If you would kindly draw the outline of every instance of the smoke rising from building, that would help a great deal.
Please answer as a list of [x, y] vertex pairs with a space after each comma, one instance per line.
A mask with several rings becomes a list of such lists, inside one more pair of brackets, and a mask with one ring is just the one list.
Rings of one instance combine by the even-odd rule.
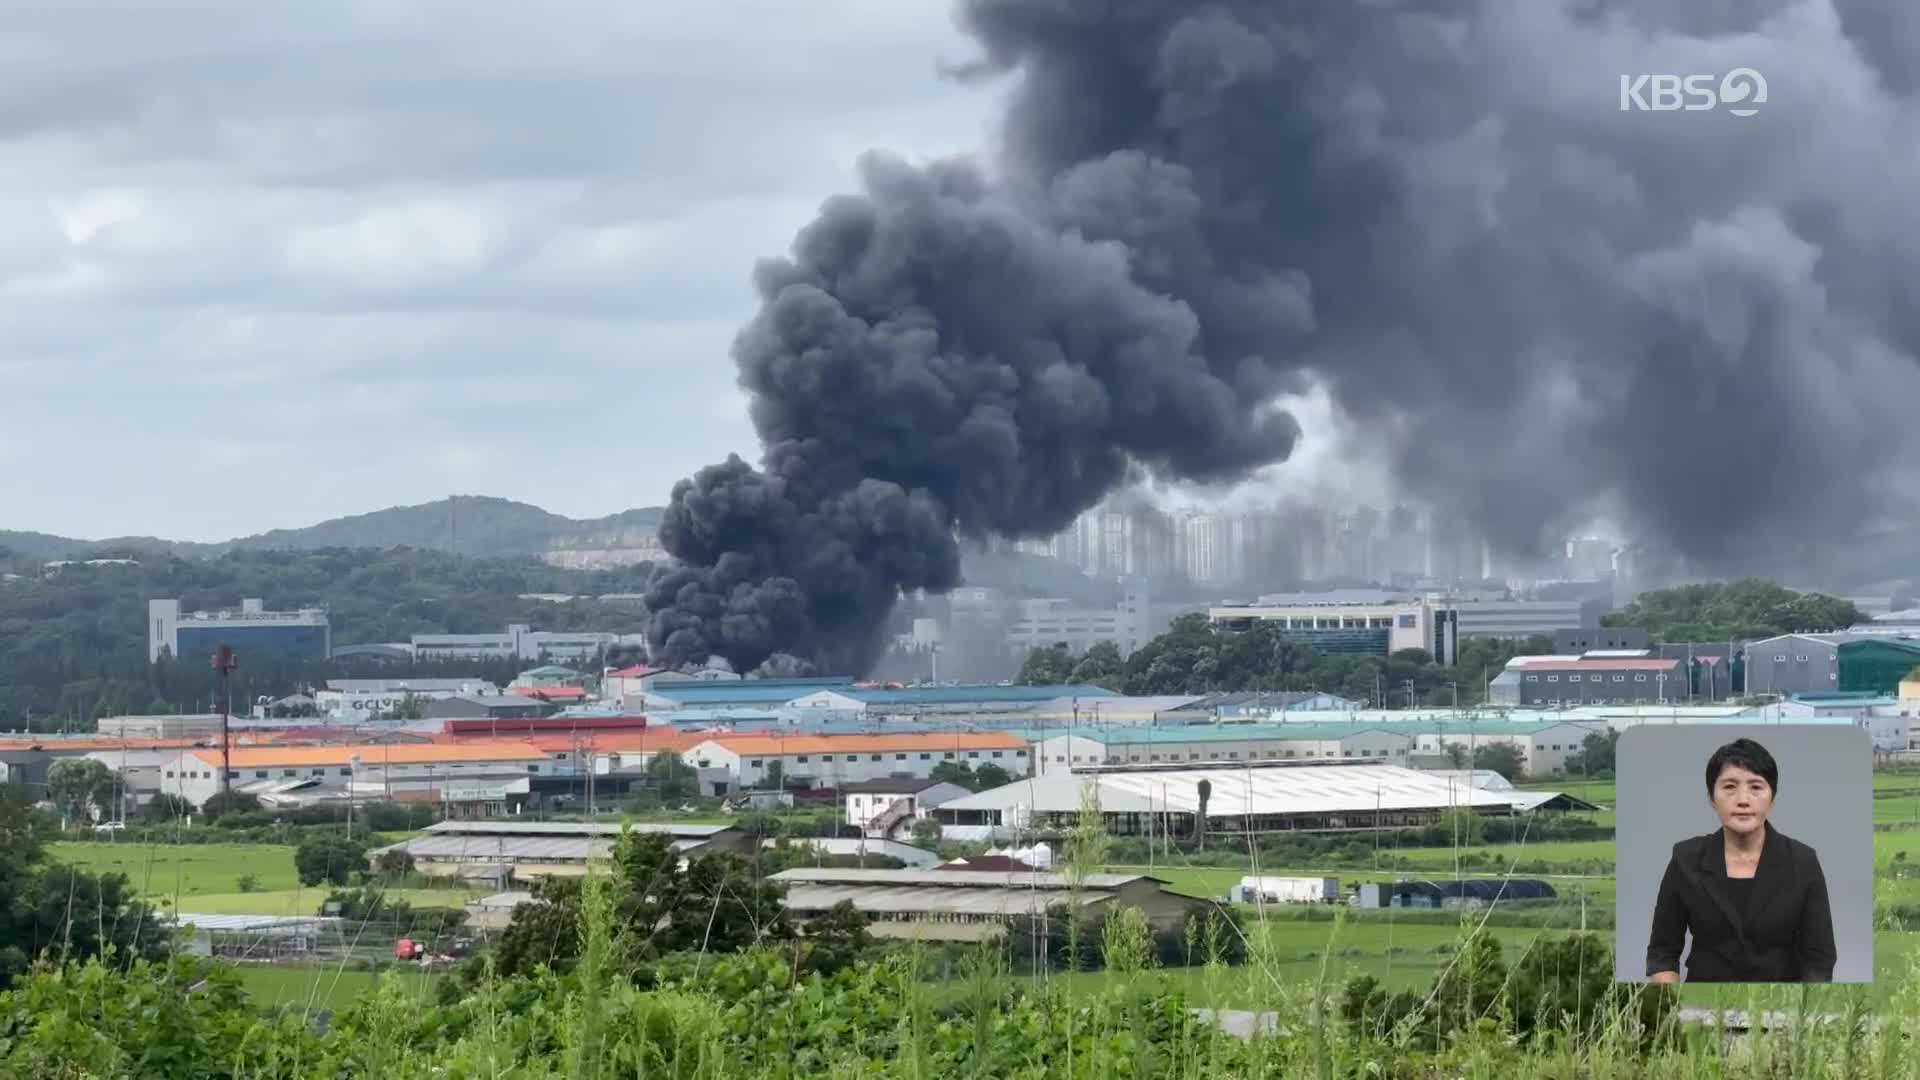
[[[733, 459], [676, 486], [661, 542], [681, 563], [652, 589], [654, 647], [675, 662], [718, 654], [747, 669], [782, 651], [825, 668], [862, 670], [883, 647], [885, 616], [901, 589], [949, 589], [959, 578], [955, 535], [1047, 536], [1139, 476], [1226, 484], [1288, 457], [1300, 429], [1272, 400], [1318, 386], [1380, 447], [1404, 493], [1469, 518], [1501, 547], [1536, 551], [1598, 501], [1617, 505], [1641, 533], [1704, 561], [1760, 536], [1790, 540], [1872, 511], [1913, 439], [1904, 420], [1920, 388], [1920, 316], [1908, 301], [1920, 272], [1912, 70], [1920, 35], [1891, 0], [1781, 0], [1752, 4], [1585, 0], [1314, 4], [965, 0], [958, 17], [982, 48], [964, 75], [1015, 82], [993, 160], [914, 167], [878, 153], [862, 161], [863, 194], [831, 199], [786, 256], [757, 269], [761, 307], [734, 348], [765, 454], [759, 470]], [[1622, 73], [1761, 69], [1772, 91], [1759, 116], [1621, 110]]]

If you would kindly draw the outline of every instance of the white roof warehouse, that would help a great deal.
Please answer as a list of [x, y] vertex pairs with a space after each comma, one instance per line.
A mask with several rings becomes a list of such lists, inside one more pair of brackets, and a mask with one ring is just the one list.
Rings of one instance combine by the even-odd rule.
[[1210, 831], [1230, 833], [1352, 829], [1425, 825], [1450, 808], [1467, 807], [1484, 814], [1511, 814], [1536, 803], [1531, 793], [1483, 790], [1457, 779], [1386, 764], [1332, 761], [1189, 768], [1172, 767], [1050, 773], [945, 803], [932, 812], [951, 838], [972, 838], [969, 829], [979, 829], [983, 839], [1021, 830], [1071, 829], [1085, 798], [1095, 798], [1109, 831], [1118, 835], [1189, 832], [1199, 809], [1199, 784], [1204, 780], [1211, 785], [1206, 811]]

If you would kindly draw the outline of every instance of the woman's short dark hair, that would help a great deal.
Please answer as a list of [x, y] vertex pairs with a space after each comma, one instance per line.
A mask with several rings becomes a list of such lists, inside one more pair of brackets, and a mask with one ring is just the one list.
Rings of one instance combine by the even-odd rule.
[[1765, 779], [1770, 789], [1777, 795], [1779, 790], [1778, 767], [1774, 758], [1762, 745], [1750, 739], [1741, 738], [1722, 746], [1714, 752], [1707, 763], [1705, 776], [1707, 789], [1710, 795], [1722, 772], [1729, 767], [1737, 767], [1753, 773]]

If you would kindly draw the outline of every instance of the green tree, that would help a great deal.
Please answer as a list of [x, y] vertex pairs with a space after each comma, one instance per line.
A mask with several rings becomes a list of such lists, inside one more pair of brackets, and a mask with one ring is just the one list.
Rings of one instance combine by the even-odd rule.
[[1475, 746], [1473, 767], [1478, 770], [1492, 770], [1511, 782], [1525, 778], [1525, 762], [1518, 748], [1508, 743], [1492, 743]]
[[112, 770], [99, 761], [86, 758], [66, 758], [54, 762], [48, 769], [47, 789], [49, 798], [67, 818], [84, 824], [92, 818], [95, 811], [109, 811], [116, 800], [117, 779]]
[[984, 790], [971, 767], [963, 761], [942, 761], [934, 766], [929, 775], [935, 782], [950, 783], [966, 788], [970, 791]]
[[[581, 880], [573, 878], [549, 877], [536, 882], [532, 890], [532, 899], [514, 908], [508, 925], [491, 948], [494, 969], [502, 979], [530, 975], [542, 967], [561, 972], [568, 971], [579, 954], [581, 935]], [[463, 975], [478, 974], [477, 964], [469, 968]]]
[[1580, 750], [1566, 759], [1566, 771], [1571, 774], [1589, 777], [1612, 777], [1616, 768], [1616, 751], [1619, 732], [1611, 731], [1590, 733], [1584, 737]]
[[165, 792], [160, 792], [151, 797], [140, 809], [140, 816], [148, 821], [159, 822], [169, 822], [182, 820], [193, 812], [191, 804], [181, 796]]
[[778, 791], [784, 787], [784, 767], [782, 761], [776, 758], [769, 762], [764, 771], [761, 787]]
[[1094, 644], [1073, 665], [1064, 682], [1074, 685], [1094, 685], [1117, 690], [1124, 684], [1125, 658], [1116, 642], [1102, 641]]
[[1799, 593], [1767, 581], [1748, 579], [1733, 582], [1700, 584], [1643, 593], [1623, 609], [1604, 618], [1605, 625], [1643, 627], [1657, 641], [1725, 641], [1735, 639], [1758, 639], [1789, 633], [1812, 633], [1839, 630], [1867, 621], [1866, 615], [1849, 601], [1818, 593]]
[[937, 848], [942, 839], [943, 833], [941, 825], [931, 817], [922, 817], [915, 820], [911, 829], [911, 838], [914, 845], [931, 850]]
[[1032, 649], [1014, 680], [1021, 685], [1060, 685], [1068, 682], [1075, 666], [1074, 658], [1064, 643], [1048, 647]]
[[48, 829], [38, 818], [25, 792], [16, 786], [0, 787], [0, 990], [4, 990], [38, 957], [46, 953], [56, 959], [83, 961], [110, 950], [116, 966], [159, 957], [167, 942], [166, 928], [140, 903], [124, 874], [94, 875], [49, 862], [41, 838]]
[[227, 815], [259, 813], [262, 808], [258, 798], [248, 793], [231, 791], [210, 796], [202, 805], [200, 812], [209, 822], [217, 820]]
[[804, 963], [807, 969], [826, 976], [850, 966], [872, 946], [872, 939], [867, 928], [867, 920], [850, 901], [841, 900], [825, 913], [806, 923], [804, 928], [807, 944]]
[[322, 834], [309, 836], [300, 842], [294, 851], [294, 861], [300, 884], [310, 887], [325, 884], [346, 885], [354, 873], [366, 868], [364, 848], [360, 843], [341, 834]]
[[380, 854], [375, 861], [375, 869], [380, 877], [390, 882], [403, 879], [415, 872], [416, 866], [413, 856], [403, 848], [395, 847]]
[[647, 763], [646, 772], [649, 782], [661, 801], [672, 801], [695, 797], [698, 792], [698, 773], [693, 767], [685, 763], [680, 754], [672, 751], [663, 751], [653, 755]]
[[1000, 765], [990, 762], [983, 762], [973, 773], [974, 782], [977, 786], [976, 790], [983, 791], [991, 790], [1012, 783], [1012, 776]]

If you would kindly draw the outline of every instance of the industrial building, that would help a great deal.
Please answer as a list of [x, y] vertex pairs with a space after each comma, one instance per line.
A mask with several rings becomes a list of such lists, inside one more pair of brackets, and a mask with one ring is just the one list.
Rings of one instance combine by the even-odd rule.
[[1491, 815], [1515, 812], [1512, 796], [1442, 779], [1401, 766], [1356, 762], [1270, 762], [1242, 767], [1144, 768], [1080, 773], [1054, 772], [949, 802], [932, 812], [947, 839], [1000, 841], [1022, 834], [1063, 835], [1071, 831], [1088, 799], [1096, 803], [1111, 836], [1192, 835], [1200, 809], [1199, 784], [1210, 785], [1205, 812], [1210, 833], [1231, 834], [1424, 826], [1446, 810], [1463, 807]]
[[1166, 624], [1156, 621], [1151, 596], [1142, 585], [1126, 590], [1121, 603], [1113, 608], [1082, 608], [1065, 599], [1047, 598], [1018, 600], [1015, 616], [1004, 637], [1009, 653], [1020, 659], [1035, 649], [1047, 649], [1061, 644], [1077, 655], [1102, 642], [1114, 642], [1125, 656], [1146, 645]]
[[1344, 722], [1304, 722], [1098, 729], [1087, 726], [1067, 731], [1029, 730], [1018, 732], [1035, 742], [1035, 770], [1040, 775], [1104, 766], [1247, 763], [1294, 761], [1373, 761], [1389, 765], [1408, 765], [1416, 755], [1444, 756], [1456, 745], [1469, 759], [1478, 747], [1499, 744], [1514, 746], [1529, 776], [1549, 776], [1564, 772], [1568, 756], [1578, 751], [1586, 735], [1605, 729], [1601, 724], [1573, 722], [1538, 713], [1519, 717], [1496, 714], [1423, 714], [1375, 710], [1356, 714]]
[[1376, 759], [1402, 765], [1413, 746], [1410, 732], [1396, 732], [1380, 724], [1310, 723], [1193, 725], [1176, 727], [1121, 727], [1108, 730], [1087, 726], [1052, 735], [1043, 730], [1021, 732], [1035, 739], [1035, 770], [1041, 774], [1106, 765], [1330, 759]]
[[1047, 686], [1002, 685], [932, 685], [900, 687], [852, 686], [818, 689], [785, 702], [785, 708], [799, 715], [815, 714], [872, 717], [922, 717], [940, 715], [964, 717], [984, 712], [1007, 711], [1028, 711], [1049, 704], [1056, 710], [1077, 707], [1091, 709], [1119, 696], [1103, 687], [1087, 685]]
[[651, 712], [669, 712], [685, 709], [776, 708], [823, 688], [850, 688], [854, 682], [848, 677], [820, 677], [816, 678], [752, 679], [685, 679], [653, 682], [642, 694], [638, 702], [628, 695], [622, 703], [626, 708], [643, 708]]
[[1457, 660], [1458, 618], [1454, 608], [1437, 606], [1421, 598], [1374, 590], [1342, 590], [1324, 593], [1279, 594], [1262, 597], [1254, 604], [1217, 606], [1209, 609], [1209, 617], [1214, 626], [1227, 630], [1245, 629], [1262, 622], [1274, 624], [1284, 631], [1287, 639], [1307, 645], [1322, 655], [1353, 655], [1386, 656], [1403, 650], [1418, 649], [1438, 663], [1450, 666]]
[[[542, 751], [522, 742], [467, 745], [382, 743], [322, 746], [258, 746], [233, 748], [228, 775], [232, 790], [255, 794], [299, 791], [309, 797], [330, 792], [365, 799], [388, 798], [395, 789], [439, 787], [450, 782], [536, 775], [548, 766]], [[222, 751], [215, 749], [184, 749], [161, 769], [161, 789], [198, 807], [221, 790]]]
[[269, 611], [261, 598], [243, 598], [239, 610], [182, 612], [178, 598], [150, 599], [148, 606], [149, 662], [157, 662], [163, 654], [173, 657], [211, 657], [218, 647], [226, 644], [243, 657], [250, 655], [289, 658], [326, 659], [331, 656], [330, 620], [324, 608], [306, 608], [290, 611]]
[[1600, 618], [1610, 606], [1604, 599], [1538, 600], [1515, 599], [1498, 595], [1466, 594], [1435, 594], [1427, 597], [1427, 602], [1437, 609], [1452, 609], [1457, 615], [1457, 637], [1502, 640], [1522, 640], [1537, 637], [1552, 638], [1561, 633], [1597, 635]]
[[866, 836], [888, 838], [937, 806], [972, 793], [967, 789], [951, 783], [919, 778], [888, 778], [845, 784], [838, 789], [844, 801], [845, 821], [848, 826], [859, 829]]
[[1560, 630], [1551, 635], [1553, 653], [1563, 655], [1581, 655], [1591, 651], [1630, 650], [1648, 650], [1652, 645], [1650, 634], [1642, 627], [1610, 627], [1594, 626]]
[[559, 706], [539, 698], [516, 693], [481, 696], [453, 695], [437, 698], [427, 703], [422, 711], [423, 718], [437, 720], [521, 720], [548, 716], [557, 711]]
[[1791, 698], [1800, 694], [1846, 691], [1895, 695], [1900, 680], [1920, 664], [1920, 636], [1907, 636], [1899, 632], [1854, 630], [1823, 634], [1790, 634], [1754, 642], [1746, 647], [1745, 684], [1747, 693]]
[[491, 697], [499, 695], [499, 689], [490, 682], [467, 678], [417, 678], [413, 679], [331, 679], [313, 694], [316, 711], [324, 716], [347, 721], [362, 720], [390, 712], [410, 701], [428, 702], [448, 697]]
[[1838, 647], [1839, 689], [1844, 693], [1868, 693], [1891, 696], [1896, 693], [1902, 680], [1920, 667], [1920, 640], [1888, 637], [1881, 637], [1845, 642]]
[[1458, 907], [1481, 908], [1496, 903], [1554, 899], [1557, 894], [1552, 885], [1539, 879], [1500, 878], [1445, 881], [1415, 880], [1386, 883], [1368, 883], [1358, 886], [1356, 906], [1364, 908], [1400, 907], [1437, 909]]
[[769, 770], [777, 766], [781, 784], [803, 787], [841, 787], [854, 782], [904, 777], [929, 778], [934, 768], [946, 761], [977, 767], [986, 764], [998, 765], [1014, 778], [1028, 775], [1029, 751], [1025, 740], [1003, 733], [955, 732], [858, 735], [795, 735], [767, 734], [715, 736], [692, 747], [682, 756], [698, 769], [719, 769], [730, 775], [737, 790], [768, 785]]
[[1519, 659], [1500, 676], [1502, 691], [1518, 689], [1512, 704], [1522, 707], [1570, 707], [1591, 704], [1657, 703], [1688, 698], [1687, 673], [1681, 661], [1656, 657], [1602, 658], [1527, 657]]
[[488, 882], [502, 889], [513, 881], [544, 877], [585, 875], [591, 863], [608, 859], [622, 831], [669, 835], [672, 849], [688, 858], [715, 852], [750, 853], [755, 847], [752, 836], [724, 825], [508, 821], [443, 821], [427, 828], [428, 835], [369, 851], [370, 865], [376, 865], [380, 856], [389, 851], [403, 851], [413, 858], [416, 871], [425, 875]]
[[1160, 721], [1172, 723], [1193, 723], [1232, 720], [1258, 721], [1272, 719], [1279, 715], [1320, 712], [1344, 712], [1361, 708], [1364, 703], [1322, 691], [1242, 691], [1209, 694], [1159, 714]]
[[591, 660], [614, 645], [646, 646], [644, 635], [589, 632], [536, 632], [528, 624], [510, 624], [503, 632], [488, 634], [414, 634], [409, 646], [415, 659], [501, 659], [575, 661]]
[[777, 873], [768, 880], [785, 887], [784, 905], [793, 916], [804, 919], [820, 916], [845, 901], [868, 919], [868, 932], [876, 937], [914, 940], [977, 941], [1001, 939], [1019, 920], [1066, 912], [1103, 912], [1119, 905], [1140, 909], [1153, 932], [1180, 933], [1189, 917], [1212, 909], [1209, 902], [1165, 891], [1165, 881], [1145, 874], [1090, 873], [1077, 882], [1060, 873], [962, 870], [880, 870], [796, 868]]

